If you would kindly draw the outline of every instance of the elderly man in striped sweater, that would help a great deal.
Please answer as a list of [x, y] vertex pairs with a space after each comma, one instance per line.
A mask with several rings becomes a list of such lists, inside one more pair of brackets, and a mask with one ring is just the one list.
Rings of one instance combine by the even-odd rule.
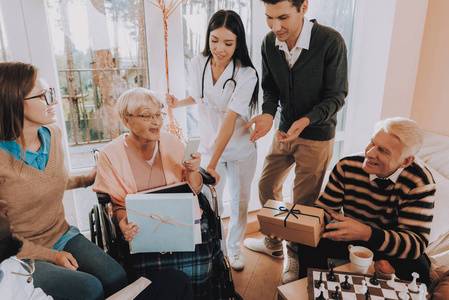
[[326, 229], [317, 248], [301, 245], [298, 250], [300, 265], [299, 278], [307, 277], [307, 268], [327, 268], [327, 258], [349, 258], [348, 244], [365, 246], [373, 251], [375, 260], [386, 260], [395, 270], [397, 277], [406, 280], [412, 280], [411, 272], [419, 272], [421, 282], [428, 283], [429, 275], [430, 261], [424, 252], [427, 246], [433, 214], [435, 185], [432, 175], [425, 167], [415, 161], [415, 156], [422, 144], [422, 133], [418, 124], [408, 119], [398, 117], [382, 120], [376, 124], [374, 134], [365, 150], [364, 154], [348, 156], [340, 160], [333, 169], [324, 192], [315, 205], [326, 210]]

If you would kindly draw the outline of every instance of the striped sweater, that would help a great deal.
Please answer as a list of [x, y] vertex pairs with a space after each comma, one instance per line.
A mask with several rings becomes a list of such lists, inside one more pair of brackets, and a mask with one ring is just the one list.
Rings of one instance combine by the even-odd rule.
[[[429, 170], [415, 162], [401, 172], [395, 184], [392, 184], [384, 190], [379, 188], [375, 181], [370, 181], [369, 176], [362, 168], [364, 155], [356, 155], [342, 158], [334, 168], [330, 176], [329, 181], [322, 196], [317, 201], [315, 205], [329, 211], [339, 212], [342, 207], [344, 215], [370, 226], [372, 230], [372, 234], [367, 244], [372, 250], [380, 252], [388, 256], [404, 259], [416, 259], [423, 254], [427, 246], [433, 214], [434, 198], [436, 187], [432, 175]], [[326, 213], [326, 220], [330, 222], [330, 215]]]

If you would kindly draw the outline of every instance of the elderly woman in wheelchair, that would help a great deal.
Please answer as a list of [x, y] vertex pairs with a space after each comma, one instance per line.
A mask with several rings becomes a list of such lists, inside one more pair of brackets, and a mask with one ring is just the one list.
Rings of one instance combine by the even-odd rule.
[[[172, 134], [161, 133], [161, 129], [165, 115], [161, 110], [163, 106], [152, 91], [142, 88], [135, 88], [124, 93], [118, 100], [118, 111], [124, 125], [129, 129], [129, 133], [121, 135], [103, 148], [100, 153], [97, 165], [98, 170], [96, 180], [93, 187], [94, 191], [109, 194], [112, 200], [113, 220], [119, 227], [124, 241], [128, 242], [132, 240], [136, 234], [140, 234], [138, 224], [128, 223], [125, 202], [126, 195], [149, 189], [187, 181], [196, 194], [200, 194], [203, 184], [202, 178], [198, 171], [201, 159], [200, 153], [193, 153], [191, 159], [182, 163], [185, 146]], [[223, 260], [223, 254], [220, 248], [220, 243], [214, 231], [213, 217], [207, 214], [212, 212], [208, 202], [203, 197], [199, 197], [203, 214], [201, 219], [202, 235], [202, 244], [195, 245], [195, 252], [151, 253], [140, 253], [131, 255], [132, 265], [137, 277], [142, 276], [148, 277], [151, 272], [161, 269], [178, 269], [186, 273], [190, 278], [196, 299], [208, 299], [212, 297], [218, 298], [212, 277], [214, 270], [213, 265]]]

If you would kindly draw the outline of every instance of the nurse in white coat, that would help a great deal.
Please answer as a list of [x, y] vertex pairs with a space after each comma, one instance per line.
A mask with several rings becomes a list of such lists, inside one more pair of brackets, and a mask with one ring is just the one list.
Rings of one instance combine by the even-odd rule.
[[[243, 270], [244, 262], [239, 245], [243, 238], [246, 229], [248, 208], [250, 197], [251, 183], [253, 179], [257, 163], [256, 145], [249, 140], [251, 130], [244, 128], [250, 118], [250, 114], [257, 109], [258, 89], [259, 83], [257, 74], [250, 59], [247, 48], [243, 24], [238, 14], [230, 10], [220, 10], [213, 15], [208, 25], [205, 48], [203, 52], [192, 59], [190, 63], [190, 97], [179, 101], [174, 95], [167, 94], [166, 99], [168, 105], [174, 108], [198, 103], [199, 120], [200, 150], [202, 157], [202, 164], [208, 173], [215, 177], [218, 183], [216, 188], [219, 199], [222, 199], [223, 191], [226, 181], [229, 180], [231, 200], [231, 211], [230, 222], [226, 243], [231, 266], [236, 270]], [[219, 214], [223, 212], [223, 205], [220, 200], [219, 207]]]

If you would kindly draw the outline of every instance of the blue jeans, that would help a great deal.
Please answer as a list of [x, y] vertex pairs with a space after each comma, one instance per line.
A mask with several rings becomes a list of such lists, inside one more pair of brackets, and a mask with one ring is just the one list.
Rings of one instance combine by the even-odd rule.
[[51, 296], [55, 299], [69, 299], [73, 300], [78, 299], [88, 300], [93, 299], [103, 299], [118, 291], [127, 285], [126, 273], [119, 264], [102, 250], [80, 234], [71, 239], [64, 248], [64, 251], [71, 253], [78, 263], [79, 267], [77, 271], [70, 270], [56, 265], [52, 263], [41, 261], [36, 261], [35, 266], [35, 272], [33, 276], [35, 287], [39, 287], [47, 294]]

